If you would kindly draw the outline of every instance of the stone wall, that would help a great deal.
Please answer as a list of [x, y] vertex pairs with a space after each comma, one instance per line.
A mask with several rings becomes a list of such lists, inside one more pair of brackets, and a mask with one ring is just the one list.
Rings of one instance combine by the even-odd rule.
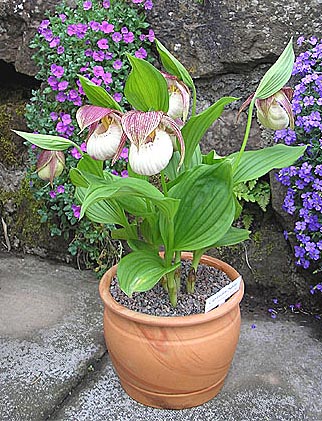
[[[236, 112], [241, 103], [254, 91], [260, 79], [269, 66], [275, 61], [290, 38], [294, 36], [294, 48], [297, 53], [296, 39], [300, 35], [322, 37], [321, 16], [322, 0], [290, 0], [283, 2], [272, 0], [206, 0], [202, 2], [189, 0], [155, 0], [153, 9], [149, 13], [149, 20], [158, 38], [189, 69], [196, 83], [198, 95], [198, 112], [223, 96], [230, 95], [242, 98], [224, 112], [222, 118], [213, 125], [206, 134], [202, 147], [204, 153], [215, 148], [220, 155], [238, 150], [243, 136], [245, 116], [241, 116], [238, 125], [236, 121]], [[280, 198], [274, 198], [273, 202], [280, 216], [272, 209], [265, 217], [259, 212], [258, 222], [255, 228], [256, 239], [249, 242], [244, 246], [229, 251], [232, 259], [236, 261], [236, 266], [242, 268], [247, 276], [246, 283], [251, 288], [267, 286], [274, 289], [280, 294], [288, 290], [290, 295], [309, 301], [308, 283], [299, 272], [295, 271], [291, 250], [286, 244], [282, 234], [283, 229], [280, 208]], [[33, 77], [38, 72], [31, 58], [33, 51], [27, 47], [39, 24], [44, 17], [45, 11], [53, 9], [60, 0], [0, 0], [0, 61], [13, 66], [18, 73]], [[257, 148], [272, 143], [271, 133], [264, 132], [254, 120], [248, 148]], [[0, 168], [0, 183], [4, 178], [2, 174], [9, 170], [2, 164]], [[4, 72], [1, 74], [0, 89], [5, 90]], [[22, 170], [19, 166], [15, 169], [18, 179]]]

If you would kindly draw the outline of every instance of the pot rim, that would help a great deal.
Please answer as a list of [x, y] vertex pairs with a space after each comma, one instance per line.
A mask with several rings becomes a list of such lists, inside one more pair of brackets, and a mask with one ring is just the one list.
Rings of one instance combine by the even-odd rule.
[[[178, 326], [191, 325], [205, 323], [211, 320], [222, 317], [231, 311], [234, 307], [239, 306], [244, 294], [244, 283], [242, 278], [241, 281], [239, 290], [234, 294], [224, 303], [209, 312], [189, 315], [185, 316], [156, 316], [131, 310], [115, 301], [110, 292], [110, 288], [111, 279], [115, 276], [117, 268], [117, 263], [107, 271], [103, 276], [99, 284], [99, 292], [104, 305], [110, 310], [116, 313], [122, 313], [122, 316], [130, 320], [146, 324], [161, 326], [169, 326], [173, 325]], [[232, 281], [241, 276], [233, 267], [219, 259], [207, 255], [203, 255], [200, 260], [200, 263], [207, 264], [225, 272]], [[192, 253], [186, 252], [181, 253], [181, 260], [191, 260], [193, 255]]]

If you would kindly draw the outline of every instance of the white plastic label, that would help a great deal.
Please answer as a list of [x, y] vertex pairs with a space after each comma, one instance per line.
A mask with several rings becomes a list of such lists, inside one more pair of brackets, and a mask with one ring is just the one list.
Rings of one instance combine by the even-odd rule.
[[219, 291], [215, 294], [210, 297], [206, 300], [205, 310], [205, 314], [206, 313], [210, 311], [216, 307], [222, 304], [235, 293], [239, 290], [242, 277], [240, 275], [238, 278], [224, 287]]

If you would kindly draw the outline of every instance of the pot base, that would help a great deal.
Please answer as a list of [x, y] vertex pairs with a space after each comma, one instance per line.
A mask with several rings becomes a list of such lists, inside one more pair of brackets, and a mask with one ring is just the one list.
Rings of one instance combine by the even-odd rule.
[[226, 376], [224, 378], [214, 385], [208, 388], [195, 392], [183, 394], [162, 394], [141, 389], [131, 384], [120, 379], [120, 383], [127, 394], [136, 401], [147, 406], [162, 409], [184, 409], [198, 406], [212, 399], [219, 393], [223, 386]]

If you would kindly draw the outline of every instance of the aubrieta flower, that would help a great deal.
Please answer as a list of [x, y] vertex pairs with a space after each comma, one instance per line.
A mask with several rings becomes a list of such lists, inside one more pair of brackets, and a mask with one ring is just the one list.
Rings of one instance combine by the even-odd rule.
[[295, 217], [294, 228], [295, 238], [297, 242], [294, 247], [295, 264], [305, 269], [310, 268], [314, 264], [321, 272], [322, 242], [322, 144], [320, 140], [322, 136], [322, 115], [321, 111], [322, 97], [322, 75], [320, 71], [322, 60], [322, 40], [318, 41], [316, 37], [310, 37], [307, 41], [302, 35], [297, 42], [299, 46], [308, 45], [308, 49], [297, 56], [293, 70], [293, 75], [299, 75], [301, 78], [295, 87], [292, 102], [292, 108], [295, 115], [295, 125], [294, 130], [287, 129], [275, 131], [275, 142], [282, 141], [286, 144], [308, 144], [305, 155], [293, 166], [279, 171], [276, 177], [279, 182], [288, 187], [284, 200], [283, 209]]

